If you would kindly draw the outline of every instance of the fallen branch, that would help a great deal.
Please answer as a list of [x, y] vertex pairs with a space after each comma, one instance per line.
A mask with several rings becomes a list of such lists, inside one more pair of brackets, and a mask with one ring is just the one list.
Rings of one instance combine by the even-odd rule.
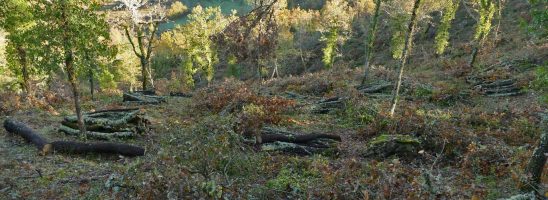
[[126, 156], [140, 156], [144, 155], [144, 148], [131, 145], [115, 143], [86, 143], [70, 141], [59, 141], [49, 142], [25, 124], [21, 122], [10, 119], [6, 119], [4, 122], [4, 127], [8, 132], [19, 135], [29, 142], [36, 146], [40, 150], [41, 154], [47, 154], [53, 151], [72, 153], [78, 153], [80, 154], [87, 153], [120, 154]]
[[192, 94], [188, 94], [180, 92], [170, 92], [170, 96], [179, 97], [191, 98], [193, 96]]

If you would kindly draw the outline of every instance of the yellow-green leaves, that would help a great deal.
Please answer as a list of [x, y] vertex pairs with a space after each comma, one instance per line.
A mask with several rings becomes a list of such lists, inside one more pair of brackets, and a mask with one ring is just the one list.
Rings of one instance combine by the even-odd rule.
[[480, 41], [484, 40], [490, 32], [492, 20], [496, 10], [496, 7], [492, 0], [479, 0], [479, 10], [478, 10], [480, 17], [478, 23], [476, 27], [476, 31], [474, 37], [475, 40], [480, 40]]
[[454, 1], [455, 0], [446, 0], [446, 6], [444, 10], [440, 25], [436, 34], [435, 40], [436, 44], [436, 52], [438, 55], [443, 54], [445, 50], [448, 45], [449, 35], [449, 30], [451, 27], [451, 23], [455, 16], [459, 3]]

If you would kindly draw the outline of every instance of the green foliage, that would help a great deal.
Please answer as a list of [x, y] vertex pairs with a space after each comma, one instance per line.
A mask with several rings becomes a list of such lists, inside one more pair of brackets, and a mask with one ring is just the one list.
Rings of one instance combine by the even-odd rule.
[[390, 24], [390, 25], [392, 32], [392, 37], [390, 42], [390, 46], [393, 58], [395, 59], [399, 59], [402, 57], [405, 44], [405, 39], [406, 27], [409, 16], [408, 14], [404, 13], [399, 13], [391, 19]]
[[527, 27], [527, 30], [538, 38], [544, 38], [548, 37], [548, 10], [547, 8], [548, 4], [548, 0], [529, 0], [531, 7], [530, 14], [531, 12], [531, 20]]
[[188, 7], [183, 4], [183, 3], [179, 1], [175, 1], [168, 10], [167, 13], [168, 17], [173, 18], [183, 14], [184, 13], [188, 10]]
[[533, 82], [533, 87], [539, 91], [542, 96], [541, 97], [542, 101], [547, 104], [548, 104], [548, 63], [545, 63], [537, 68], [536, 73], [536, 77], [534, 81]]
[[449, 28], [450, 30], [452, 20], [455, 18], [455, 15], [458, 8], [459, 2], [455, 2], [454, 0], [447, 0], [446, 3], [447, 3], [438, 29], [435, 37], [436, 47], [436, 53], [440, 55], [444, 53], [446, 46], [447, 48], [449, 37]]
[[321, 40], [325, 41], [326, 43], [325, 47], [322, 50], [323, 54], [322, 61], [327, 68], [333, 67], [332, 66], [337, 53], [337, 45], [338, 45], [346, 40], [345, 36], [349, 30], [351, 22], [353, 17], [352, 13], [353, 11], [346, 1], [340, 0], [329, 0], [321, 10], [321, 26], [319, 27], [319, 31], [326, 34], [322, 36]]
[[492, 20], [494, 16], [496, 9], [496, 5], [491, 1], [493, 0], [479, 0], [479, 7], [478, 12], [480, 16], [476, 29], [474, 37], [477, 40], [482, 41], [486, 38], [489, 33], [491, 29], [492, 24]]
[[337, 48], [338, 34], [336, 29], [333, 29], [333, 30], [329, 32], [327, 36], [324, 39], [326, 43], [325, 45], [326, 45], [322, 50], [323, 54], [322, 59], [322, 61], [326, 67], [327, 68], [331, 68], [333, 65], [336, 54]]
[[183, 76], [187, 84], [191, 87], [194, 85], [194, 79], [192, 78], [198, 71], [202, 71], [209, 83], [213, 79], [214, 71], [214, 67], [218, 60], [216, 48], [210, 37], [222, 31], [235, 17], [235, 13], [229, 17], [225, 17], [221, 12], [219, 7], [213, 8], [211, 7], [204, 9], [200, 6], [196, 6], [188, 16], [189, 20], [187, 24], [175, 27], [175, 30], [170, 33], [174, 43], [175, 43], [174, 49], [182, 54], [183, 59], [182, 66]]
[[306, 191], [307, 187], [308, 186], [321, 177], [321, 175], [319, 171], [313, 168], [311, 168], [310, 163], [300, 163], [303, 161], [297, 163], [293, 163], [287, 166], [285, 166], [279, 171], [277, 176], [273, 179], [267, 181], [266, 187], [279, 191], [285, 191], [289, 188], [292, 193], [297, 195], [302, 194]]

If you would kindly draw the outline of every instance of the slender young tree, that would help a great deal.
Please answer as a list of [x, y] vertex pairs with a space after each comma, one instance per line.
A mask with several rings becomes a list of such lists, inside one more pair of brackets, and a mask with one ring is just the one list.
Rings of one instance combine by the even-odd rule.
[[392, 96], [391, 105], [390, 116], [393, 117], [394, 115], [398, 100], [399, 100], [399, 94], [402, 82], [403, 74], [405, 66], [409, 52], [413, 37], [414, 27], [416, 22], [415, 21], [417, 17], [417, 12], [421, 2], [421, 0], [415, 0], [414, 3], [412, 12], [410, 20], [408, 26], [406, 35], [405, 42], [401, 58], [400, 57], [399, 67], [399, 71], [398, 80]]
[[8, 65], [18, 69], [12, 71], [19, 72], [21, 79], [20, 84], [27, 98], [32, 98], [34, 95], [33, 88], [30, 82], [31, 67], [30, 58], [31, 50], [33, 43], [32, 39], [35, 22], [31, 7], [31, 5], [26, 0], [5, 0], [0, 2], [0, 28], [4, 30], [8, 33], [7, 37], [8, 43], [7, 47], [8, 51]]
[[375, 11], [372, 19], [371, 19], [369, 31], [365, 44], [366, 44], [365, 53], [365, 63], [364, 67], [365, 69], [364, 76], [362, 80], [362, 86], [368, 80], [370, 66], [374, 44], [374, 40], [375, 40], [380, 12], [380, 8], [382, 3], [382, 0], [376, 0], [375, 3]]
[[150, 12], [144, 11], [142, 8], [150, 2], [147, 0], [121, 0], [121, 1], [127, 9], [131, 17], [123, 27], [127, 38], [135, 55], [139, 58], [141, 66], [142, 86], [142, 90], [146, 90], [150, 88], [154, 89], [154, 82], [152, 76], [152, 70], [150, 66], [150, 61], [153, 48], [153, 44], [157, 38], [156, 35], [158, 34], [159, 24], [165, 20], [166, 16], [166, 10], [162, 5], [162, 1], [155, 1], [158, 2], [151, 7], [153, 7]]
[[40, 44], [44, 44], [41, 53], [43, 58], [41, 66], [55, 67], [61, 66], [66, 73], [72, 89], [75, 109], [78, 120], [78, 126], [83, 136], [86, 132], [81, 107], [78, 74], [89, 72], [89, 66], [85, 64], [87, 61], [86, 55], [103, 55], [108, 44], [109, 37], [108, 26], [103, 17], [96, 14], [100, 6], [92, 0], [61, 0], [54, 2], [43, 0], [37, 0], [35, 8], [35, 12], [39, 17], [37, 28], [43, 33], [40, 37]]

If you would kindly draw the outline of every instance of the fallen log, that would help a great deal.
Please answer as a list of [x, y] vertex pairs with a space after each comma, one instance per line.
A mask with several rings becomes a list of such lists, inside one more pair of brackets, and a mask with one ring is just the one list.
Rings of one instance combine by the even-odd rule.
[[369, 86], [360, 86], [357, 88], [360, 92], [365, 93], [376, 93], [381, 92], [385, 90], [389, 89], [393, 87], [393, 84], [389, 83], [380, 83], [380, 84]]
[[261, 150], [266, 151], [277, 151], [301, 155], [309, 155], [319, 153], [332, 152], [336, 152], [336, 143], [342, 141], [341, 137], [337, 135], [321, 134], [299, 134], [269, 127], [265, 127], [261, 129], [261, 141], [260, 139]]
[[181, 97], [190, 98], [194, 96], [192, 94], [188, 94], [180, 92], [170, 92], [170, 96], [177, 97]]
[[4, 122], [4, 127], [8, 132], [17, 134], [24, 138], [27, 141], [31, 143], [36, 146], [39, 150], [42, 150], [47, 143], [48, 143], [46, 139], [35, 133], [34, 132], [31, 128], [25, 125], [24, 123], [10, 119], [6, 119]]
[[19, 135], [29, 142], [36, 146], [40, 151], [44, 155], [55, 151], [69, 153], [80, 153], [78, 154], [88, 153], [120, 154], [126, 156], [140, 156], [144, 155], [145, 149], [140, 147], [131, 145], [115, 143], [86, 143], [70, 141], [59, 141], [49, 142], [24, 123], [10, 119], [6, 119], [4, 122], [4, 127], [8, 132]]
[[[130, 130], [122, 132], [99, 132], [87, 129], [86, 134], [86, 136], [93, 138], [104, 140], [110, 140], [114, 138], [130, 138], [135, 137], [135, 133], [134, 132]], [[59, 131], [63, 132], [68, 135], [72, 135], [76, 136], [80, 135], [80, 130], [76, 129], [62, 125], [59, 127]]]
[[345, 103], [346, 98], [334, 97], [333, 98], [329, 98], [318, 102], [314, 105], [312, 109], [312, 113], [317, 114], [326, 114], [331, 112], [332, 111], [342, 109], [346, 106]]
[[123, 93], [123, 102], [128, 102], [144, 104], [156, 104], [165, 103], [166, 101], [167, 100], [163, 97], [154, 95], [149, 95], [137, 93]]
[[131, 145], [115, 143], [88, 143], [69, 141], [55, 141], [51, 143], [53, 151], [63, 152], [68, 153], [83, 154], [90, 153], [113, 154], [118, 154], [126, 156], [143, 156], [145, 151], [143, 148]]

